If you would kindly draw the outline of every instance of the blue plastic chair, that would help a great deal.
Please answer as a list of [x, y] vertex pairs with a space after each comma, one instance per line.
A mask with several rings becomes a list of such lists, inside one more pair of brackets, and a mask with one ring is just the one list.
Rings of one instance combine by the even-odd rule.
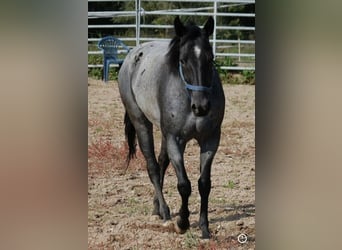
[[102, 50], [103, 50], [103, 78], [105, 82], [107, 82], [109, 77], [109, 68], [110, 64], [118, 64], [120, 68], [124, 60], [125, 59], [119, 59], [118, 56], [118, 49], [122, 50], [121, 49], [126, 51], [127, 54], [130, 49], [121, 41], [121, 40], [112, 36], [108, 36], [103, 38], [98, 42], [98, 48]]

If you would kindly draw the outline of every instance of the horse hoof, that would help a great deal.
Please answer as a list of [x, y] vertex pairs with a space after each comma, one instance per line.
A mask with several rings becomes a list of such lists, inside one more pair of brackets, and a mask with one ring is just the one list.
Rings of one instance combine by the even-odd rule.
[[211, 237], [211, 233], [208, 231], [203, 231], [202, 234], [202, 239], [205, 240], [209, 240]]
[[153, 215], [150, 217], [150, 221], [154, 222], [160, 220], [160, 216], [158, 215]]
[[184, 229], [180, 227], [179, 228], [179, 223], [181, 219], [178, 215], [176, 218], [175, 229], [175, 231], [179, 234], [184, 234], [186, 232], [187, 228], [185, 229]]
[[174, 225], [174, 226], [176, 233], [181, 234], [183, 234], [187, 231], [185, 230], [180, 228], [177, 223]]
[[173, 222], [170, 220], [168, 220], [163, 223], [163, 227], [170, 230], [171, 231], [173, 231], [174, 227], [175, 227]]
[[[198, 244], [201, 245], [209, 245], [207, 246], [212, 245], [210, 243], [210, 239], [208, 238], [202, 239], [204, 238], [199, 238], [198, 240]], [[210, 249], [216, 249], [214, 248], [207, 248]], [[231, 249], [231, 248], [227, 248], [227, 249]], [[236, 249], [234, 248], [232, 248], [232, 249]]]

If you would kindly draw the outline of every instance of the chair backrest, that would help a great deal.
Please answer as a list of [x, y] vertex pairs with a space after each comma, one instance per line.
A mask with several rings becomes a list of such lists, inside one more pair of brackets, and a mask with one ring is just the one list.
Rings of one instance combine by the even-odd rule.
[[119, 39], [112, 36], [108, 36], [103, 38], [98, 42], [98, 48], [102, 50], [103, 50], [104, 54], [107, 55], [116, 56], [118, 53], [118, 49], [122, 48], [128, 52], [129, 50], [129, 48]]

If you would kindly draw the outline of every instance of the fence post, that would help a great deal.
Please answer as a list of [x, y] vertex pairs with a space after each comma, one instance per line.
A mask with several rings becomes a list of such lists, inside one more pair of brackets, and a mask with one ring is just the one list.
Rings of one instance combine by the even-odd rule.
[[240, 53], [241, 55], [241, 48], [240, 41], [240, 37], [238, 37], [238, 56], [239, 54], [238, 59], [239, 63], [241, 60]]
[[141, 3], [140, 1], [142, 0], [136, 0], [135, 2], [136, 18], [136, 46], [138, 46], [140, 42], [140, 15]]
[[216, 16], [217, 18], [217, 0], [214, 0], [214, 25], [213, 40], [213, 51], [214, 57], [215, 59], [216, 51], [216, 32], [217, 20]]

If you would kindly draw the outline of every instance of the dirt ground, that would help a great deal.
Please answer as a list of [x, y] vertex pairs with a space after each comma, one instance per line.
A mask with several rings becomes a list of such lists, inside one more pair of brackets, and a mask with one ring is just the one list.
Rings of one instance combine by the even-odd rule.
[[[195, 141], [189, 141], [185, 153], [185, 162], [189, 179], [192, 185], [192, 193], [189, 200], [190, 220], [190, 228], [185, 234], [179, 235], [171, 228], [163, 228], [161, 220], [156, 220], [151, 216], [153, 207], [152, 203], [154, 192], [148, 176], [144, 160], [139, 151], [136, 159], [132, 160], [127, 170], [125, 162], [127, 151], [124, 134], [124, 125], [123, 121], [124, 111], [119, 94], [117, 82], [112, 81], [107, 83], [89, 78], [88, 83], [88, 249], [255, 249], [255, 91], [254, 86], [242, 85], [223, 85], [226, 97], [226, 109], [222, 129], [221, 143], [213, 163], [211, 179], [212, 187], [209, 199], [209, 227], [213, 236], [209, 241], [200, 239], [201, 232], [198, 226], [200, 203], [197, 181], [199, 176], [199, 149]], [[176, 185], [176, 176], [173, 168], [169, 167], [165, 176], [164, 193], [174, 221], [181, 202]], [[160, 141], [160, 133], [155, 131], [156, 152], [159, 153]], [[247, 235], [247, 243], [238, 243], [238, 236], [243, 233]]]

